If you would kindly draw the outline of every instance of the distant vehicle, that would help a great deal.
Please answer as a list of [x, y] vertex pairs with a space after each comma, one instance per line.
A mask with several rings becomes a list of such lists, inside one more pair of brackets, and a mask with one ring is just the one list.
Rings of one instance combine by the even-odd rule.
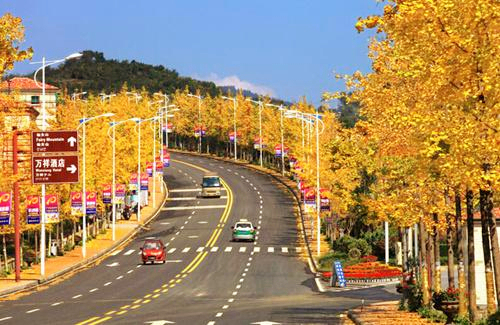
[[221, 195], [221, 183], [220, 178], [217, 174], [213, 173], [207, 173], [207, 174], [203, 176], [201, 187], [202, 187], [201, 194], [202, 197], [220, 197]]
[[255, 241], [255, 236], [256, 232], [251, 222], [250, 222], [246, 219], [240, 219], [232, 228], [231, 226], [232, 232], [232, 240], [235, 241], [245, 240], [250, 241]]
[[152, 239], [146, 239], [142, 247], [140, 248], [141, 252], [141, 256], [143, 264], [150, 262], [153, 264], [156, 262], [160, 262], [165, 263], [166, 257], [165, 247], [163, 243], [160, 239], [150, 238]]

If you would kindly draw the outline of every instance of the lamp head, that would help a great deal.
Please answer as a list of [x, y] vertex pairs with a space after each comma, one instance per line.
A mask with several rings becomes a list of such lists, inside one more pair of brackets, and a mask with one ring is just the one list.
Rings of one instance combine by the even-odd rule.
[[78, 52], [71, 54], [66, 57], [65, 56], [65, 60], [77, 59], [78, 58], [82, 57], [83, 54]]

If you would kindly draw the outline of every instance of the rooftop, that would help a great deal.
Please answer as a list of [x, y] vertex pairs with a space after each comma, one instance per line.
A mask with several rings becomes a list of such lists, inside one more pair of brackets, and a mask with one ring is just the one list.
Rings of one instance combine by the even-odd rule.
[[[37, 85], [34, 80], [30, 78], [20, 77], [14, 77], [9, 80], [5, 80], [0, 83], [0, 91], [15, 90], [37, 90], [41, 91], [41, 87], [42, 83], [41, 82]], [[58, 88], [52, 85], [45, 83], [45, 90], [58, 90]]]

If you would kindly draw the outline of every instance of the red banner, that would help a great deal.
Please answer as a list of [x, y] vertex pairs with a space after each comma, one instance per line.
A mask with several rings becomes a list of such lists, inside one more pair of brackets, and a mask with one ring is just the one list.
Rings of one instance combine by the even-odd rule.
[[55, 223], [59, 222], [59, 204], [58, 195], [56, 194], [46, 194], [45, 197], [45, 209], [46, 215], [45, 213], [47, 223]]
[[83, 201], [82, 192], [71, 192], [70, 196], [71, 208], [71, 215], [76, 216], [82, 216], [83, 212]]
[[40, 197], [37, 195], [28, 195], [27, 198], [27, 224], [39, 224], [40, 222]]
[[95, 215], [97, 212], [97, 196], [96, 192], [91, 191], [86, 193], [86, 211], [87, 215]]
[[7, 192], [0, 192], [0, 225], [9, 225], [10, 223], [10, 217], [12, 201], [12, 197], [11, 193]]
[[112, 184], [105, 184], [103, 185], [102, 196], [102, 200], [104, 204], [111, 204], [112, 196]]

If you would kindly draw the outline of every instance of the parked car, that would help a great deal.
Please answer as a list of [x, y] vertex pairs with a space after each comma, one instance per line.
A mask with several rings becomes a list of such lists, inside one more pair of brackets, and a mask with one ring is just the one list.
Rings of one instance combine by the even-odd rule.
[[160, 239], [150, 238], [152, 239], [146, 239], [142, 247], [140, 248], [141, 252], [141, 256], [143, 264], [150, 262], [153, 264], [156, 262], [160, 262], [165, 263], [166, 259], [166, 252], [165, 246]]
[[232, 240], [235, 241], [245, 240], [250, 241], [255, 241], [255, 239], [256, 231], [251, 222], [250, 222], [246, 219], [240, 219], [235, 225], [231, 227], [232, 231]]

